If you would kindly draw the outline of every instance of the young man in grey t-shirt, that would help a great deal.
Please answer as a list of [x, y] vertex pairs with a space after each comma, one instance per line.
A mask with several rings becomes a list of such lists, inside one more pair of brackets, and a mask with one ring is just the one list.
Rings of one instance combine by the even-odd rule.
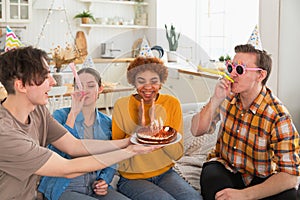
[[[48, 101], [48, 92], [56, 83], [52, 76], [50, 75], [46, 52], [36, 48], [30, 47], [23, 47], [18, 49], [9, 51], [0, 56], [0, 81], [4, 86], [7, 92], [7, 98], [1, 101], [0, 109], [0, 195], [2, 200], [13, 199], [31, 200], [35, 198], [36, 186], [38, 180], [38, 176], [52, 176], [72, 178], [86, 173], [107, 167], [120, 161], [131, 157], [138, 154], [147, 153], [159, 148], [140, 145], [131, 145], [129, 138], [121, 140], [108, 141], [94, 140], [78, 140], [56, 121], [50, 114], [45, 106]], [[63, 158], [45, 147], [50, 143], [58, 149], [71, 155], [74, 159], [68, 160]]]

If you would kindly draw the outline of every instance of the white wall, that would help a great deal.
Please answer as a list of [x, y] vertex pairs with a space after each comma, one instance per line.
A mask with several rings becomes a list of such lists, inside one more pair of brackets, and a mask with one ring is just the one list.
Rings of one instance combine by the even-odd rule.
[[298, 61], [299, 56], [300, 52], [300, 22], [299, 24], [300, 14], [299, 10], [300, 8], [300, 0], [280, 0], [280, 20], [279, 55], [278, 88], [278, 95], [281, 100], [286, 104], [292, 116], [298, 131], [300, 131], [300, 105], [299, 101], [300, 97], [300, 67]]
[[263, 0], [265, 1], [260, 1], [259, 21], [259, 25], [261, 34], [261, 38], [263, 47], [270, 55], [271, 53], [272, 61], [273, 61], [272, 70], [271, 74], [267, 83], [267, 86], [271, 88], [275, 95], [277, 95], [278, 91], [278, 65], [279, 43], [279, 32], [280, 26], [279, 22], [280, 12], [280, 0]]
[[194, 54], [197, 45], [196, 43], [197, 9], [197, 0], [187, 0], [183, 1], [179, 0], [156, 0], [157, 5], [156, 10], [157, 15], [156, 18], [156, 27], [162, 31], [162, 37], [157, 37], [157, 42], [163, 46], [167, 50], [169, 50], [168, 44], [167, 40], [165, 36], [165, 23], [169, 29], [172, 23], [175, 27], [175, 31], [181, 34], [178, 45], [178, 51], [180, 55], [184, 55], [187, 59], [191, 60], [196, 64], [197, 60], [195, 53]]
[[[65, 46], [65, 42], [73, 42], [74, 37], [78, 28], [79, 20], [74, 20], [73, 17], [76, 13], [81, 11], [87, 7], [84, 4], [74, 0], [64, 0], [65, 4], [64, 6], [62, 1], [55, 0], [55, 2], [61, 2], [55, 4], [55, 8], [62, 7], [66, 8], [67, 17], [64, 11], [60, 10], [55, 10], [49, 13], [48, 10], [50, 7], [52, 1], [37, 0], [33, 0], [32, 17], [30, 23], [26, 24], [26, 30], [22, 31], [22, 42], [28, 45], [36, 46], [44, 49], [48, 51], [52, 48], [58, 45]], [[38, 40], [39, 36], [42, 32], [43, 27], [44, 29], [43, 34], [40, 38], [39, 45]], [[49, 14], [48, 20], [47, 24], [45, 24], [48, 14]], [[69, 21], [71, 30], [68, 25]]]
[[[164, 25], [167, 24], [169, 27], [171, 23], [172, 24], [176, 27], [176, 31], [183, 33], [186, 36], [192, 39], [194, 39], [196, 34], [196, 14], [197, 8], [196, 4], [197, 0], [187, 0], [183, 1], [179, 0], [157, 0], [157, 27], [160, 28], [164, 29]], [[185, 44], [180, 44], [183, 45]]]
[[245, 0], [241, 1], [235, 0], [200, 0], [202, 1], [197, 1], [198, 5], [198, 10], [197, 14], [198, 18], [197, 31], [197, 40], [209, 55], [212, 59], [217, 60], [221, 55], [226, 56], [227, 54], [233, 57], [234, 53], [234, 46], [247, 43], [248, 40], [255, 26], [258, 24], [259, 0]]
[[293, 121], [299, 132], [300, 128], [300, 106], [299, 102], [300, 96], [300, 88], [299, 90], [300, 80], [299, 76], [300, 72], [300, 69], [295, 58], [299, 57], [300, 37], [300, 28], [298, 20], [300, 19], [300, 11], [299, 13], [300, 4], [300, 0], [265, 0], [260, 2], [260, 18], [261, 36], [264, 43], [264, 47], [268, 52], [272, 54], [273, 63], [273, 67], [268, 85], [284, 104], [285, 104], [293, 118]]

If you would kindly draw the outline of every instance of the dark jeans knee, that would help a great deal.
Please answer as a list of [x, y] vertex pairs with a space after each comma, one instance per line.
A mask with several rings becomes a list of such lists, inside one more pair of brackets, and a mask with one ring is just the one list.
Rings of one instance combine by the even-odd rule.
[[262, 199], [263, 200], [296, 200], [300, 198], [297, 198], [297, 190], [295, 189], [289, 189], [291, 190], [287, 190], [278, 194], [274, 195], [273, 196]]
[[232, 188], [233, 186], [230, 180], [230, 174], [233, 174], [227, 170], [222, 164], [216, 161], [212, 161], [204, 164], [201, 174], [200, 181], [201, 189], [201, 193], [204, 199], [207, 200], [214, 200], [215, 198], [215, 194], [219, 191], [225, 188], [231, 187]]

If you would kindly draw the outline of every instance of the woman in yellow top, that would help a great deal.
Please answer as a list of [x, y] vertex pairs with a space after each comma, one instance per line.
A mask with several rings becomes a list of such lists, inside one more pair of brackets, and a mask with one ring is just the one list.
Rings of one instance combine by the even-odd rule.
[[[148, 126], [154, 118], [162, 121], [165, 126], [169, 126], [175, 128], [179, 133], [183, 134], [183, 124], [181, 107], [178, 99], [172, 96], [163, 94], [159, 94], [162, 84], [166, 81], [168, 74], [167, 68], [160, 59], [153, 57], [144, 57], [140, 56], [131, 62], [127, 70], [127, 76], [128, 82], [136, 88], [137, 93], [126, 97], [121, 98], [115, 103], [113, 112], [112, 123], [112, 138], [115, 139], [130, 137], [140, 125], [144, 125]], [[195, 190], [172, 169], [175, 160], [178, 160], [184, 153], [183, 142], [182, 140], [177, 143], [166, 146], [151, 153], [146, 155], [136, 156], [123, 162], [119, 163], [119, 172], [121, 176], [118, 185], [118, 191], [132, 199], [152, 199], [202, 199], [199, 193]]]

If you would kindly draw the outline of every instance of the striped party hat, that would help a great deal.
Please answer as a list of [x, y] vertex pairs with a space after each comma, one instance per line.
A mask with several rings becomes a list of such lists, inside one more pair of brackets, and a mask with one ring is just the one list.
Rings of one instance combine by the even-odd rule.
[[252, 45], [256, 48], [254, 49], [263, 50], [262, 47], [261, 39], [260, 36], [258, 26], [256, 25], [247, 43]]
[[21, 42], [12, 30], [11, 30], [9, 26], [7, 26], [6, 29], [6, 35], [5, 52], [6, 52], [10, 50], [15, 49], [19, 47], [23, 46], [23, 44]]

